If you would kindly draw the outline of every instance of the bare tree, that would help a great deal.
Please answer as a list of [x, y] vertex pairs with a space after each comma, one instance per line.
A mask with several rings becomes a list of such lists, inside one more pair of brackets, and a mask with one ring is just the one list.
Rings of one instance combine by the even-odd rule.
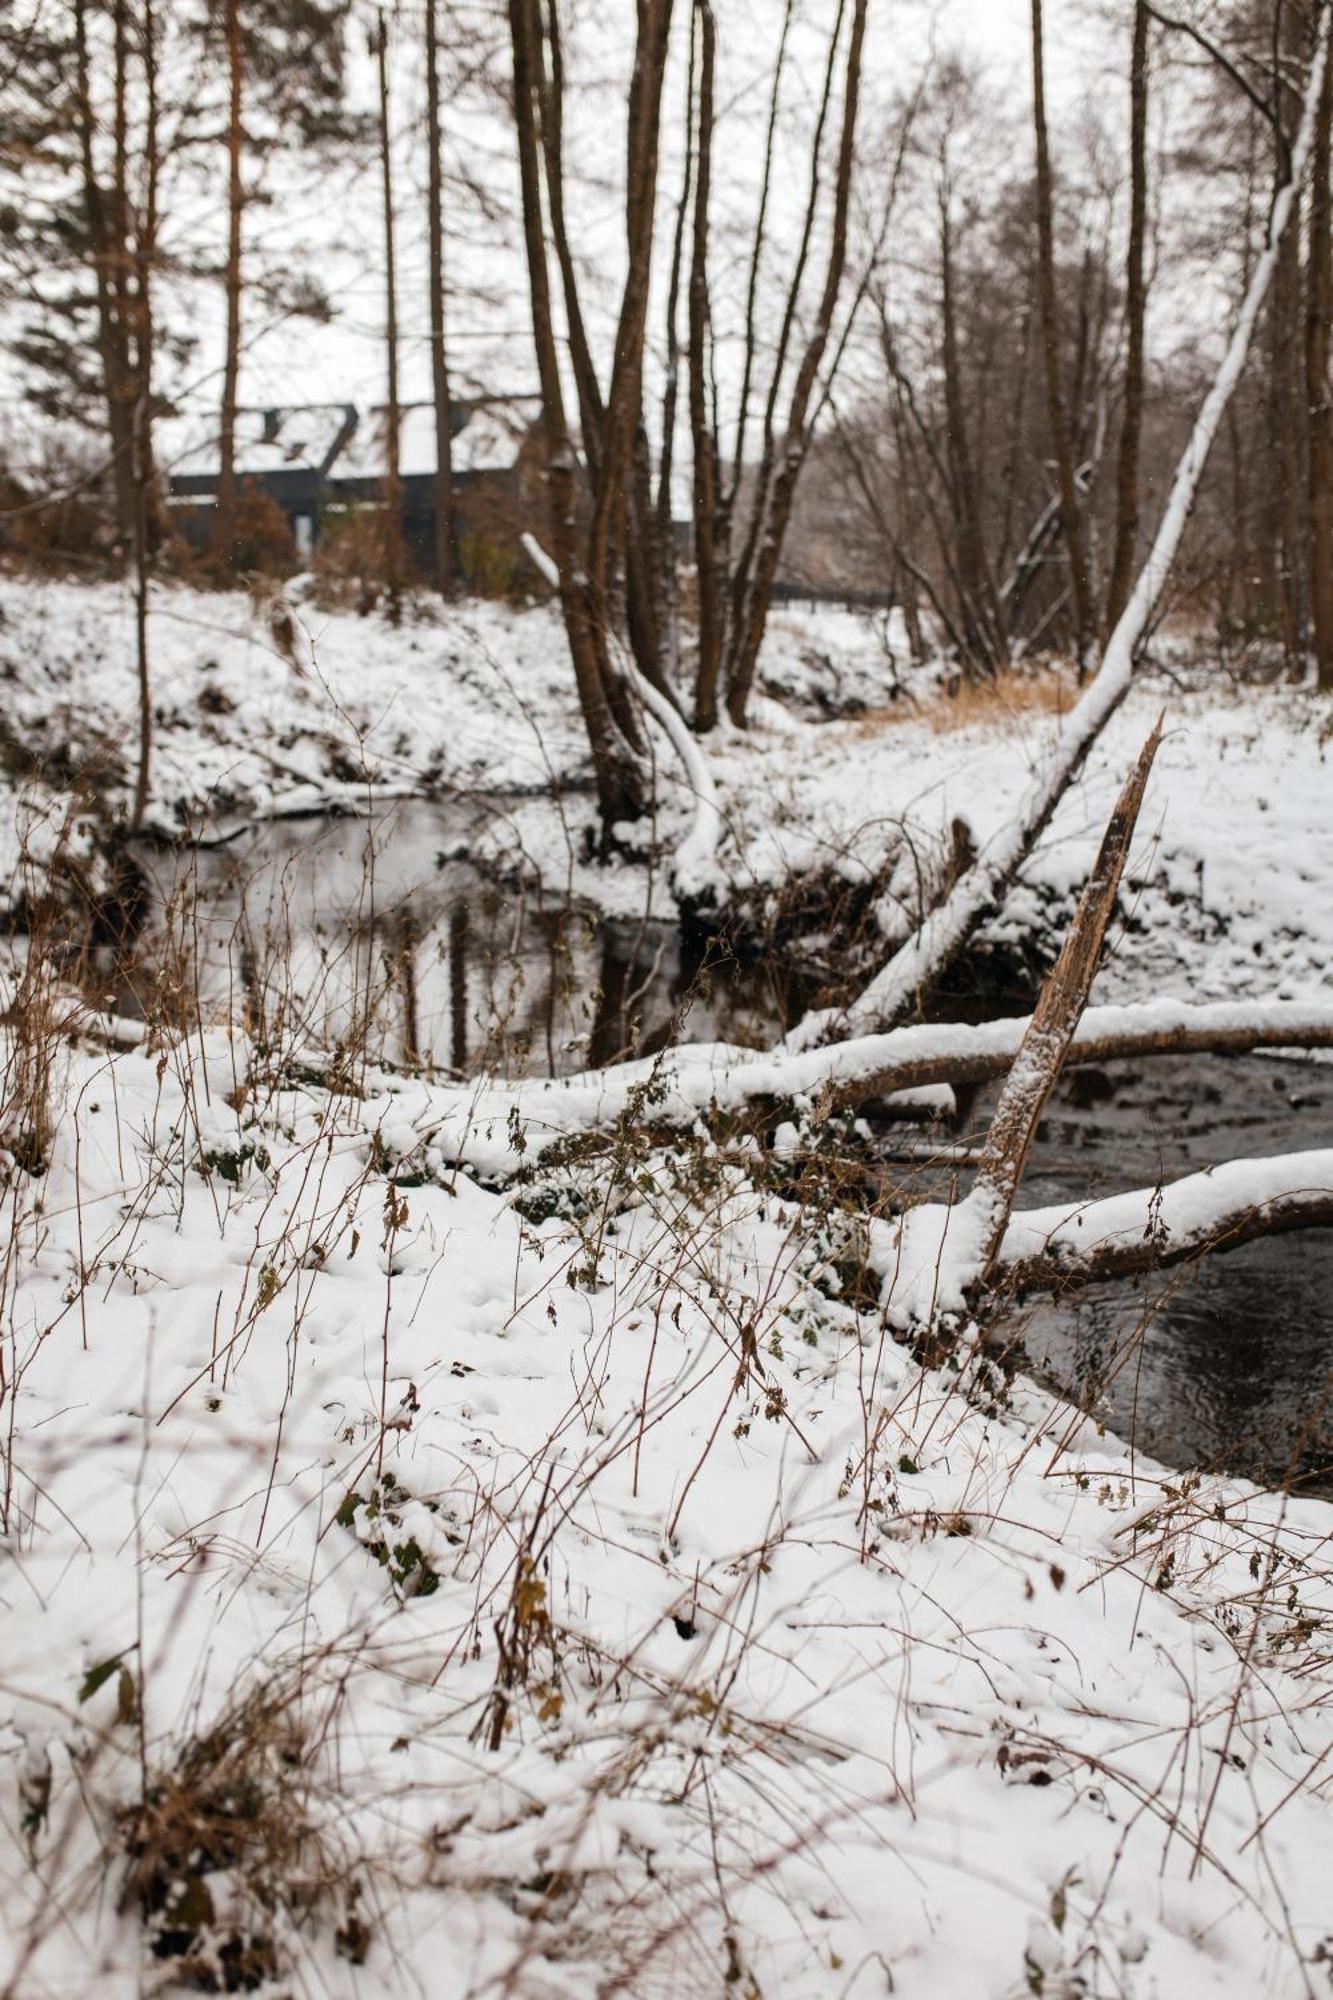
[[225, 350], [219, 432], [219, 469], [214, 534], [215, 557], [224, 569], [230, 569], [235, 541], [236, 500], [235, 447], [241, 335], [243, 181], [242, 176], [243, 127], [242, 122], [244, 59], [240, 0], [223, 0], [228, 84], [227, 147], [227, 200], [228, 234], [224, 282], [226, 305]]
[[[630, 271], [622, 297], [611, 393], [601, 398], [577, 307], [577, 288], [563, 220], [563, 166], [560, 151], [562, 73], [556, 0], [508, 0], [524, 235], [537, 363], [542, 388], [544, 453], [549, 527], [563, 617], [596, 778], [605, 843], [617, 822], [639, 818], [646, 800], [640, 729], [612, 654], [606, 593], [608, 551], [615, 494], [622, 489], [630, 421], [629, 387], [637, 381], [647, 302], [647, 270], [634, 268], [651, 246], [652, 190], [640, 189], [638, 238], [630, 243]], [[638, 165], [655, 176], [656, 138], [671, 0], [646, 0], [640, 9], [635, 64], [640, 80], [635, 99], [640, 124], [652, 124], [651, 135], [631, 128], [630, 147]], [[564, 281], [573, 363], [584, 422], [585, 456], [595, 498], [591, 525], [580, 522], [576, 455], [566, 413], [547, 258], [543, 190]], [[548, 88], [545, 58], [549, 36], [555, 61]]]
[[[131, 314], [134, 365], [131, 440], [134, 493], [133, 539], [136, 645], [139, 720], [137, 772], [130, 819], [131, 831], [139, 831], [145, 818], [150, 792], [153, 718], [148, 622], [150, 580], [156, 534], [156, 502], [153, 445], [153, 381], [154, 325], [152, 286], [157, 253], [160, 164], [158, 118], [158, 53], [154, 0], [142, 0], [139, 34], [145, 110], [142, 149], [143, 188], [140, 218], [134, 241]], [[118, 118], [123, 115], [123, 97], [118, 89]]]
[[1033, 107], [1036, 163], [1036, 209], [1039, 253], [1038, 268], [1048, 419], [1059, 490], [1061, 520], [1075, 609], [1077, 655], [1081, 668], [1085, 664], [1093, 634], [1092, 590], [1087, 566], [1079, 496], [1062, 373], [1061, 345], [1054, 244], [1053, 184], [1046, 116], [1044, 40], [1042, 0], [1031, 0]]
[[457, 571], [456, 527], [453, 494], [452, 437], [453, 427], [447, 345], [444, 237], [444, 187], [440, 81], [439, 0], [425, 0], [426, 128], [428, 179], [428, 296], [435, 438], [436, 442], [435, 497], [436, 566], [440, 589], [449, 592]]
[[386, 408], [384, 413], [385, 475], [383, 505], [383, 562], [387, 609], [391, 624], [400, 622], [404, 579], [404, 556], [400, 462], [401, 427], [392, 148], [388, 17], [381, 8], [370, 30], [370, 49], [377, 67], [379, 132], [385, 271]]
[[1139, 529], [1139, 470], [1144, 398], [1146, 293], [1145, 270], [1148, 202], [1147, 128], [1149, 63], [1149, 9], [1146, 0], [1135, 0], [1130, 77], [1130, 208], [1125, 301], [1125, 362], [1122, 423], [1117, 480], [1115, 539], [1103, 632], [1108, 637], [1127, 603], [1132, 584]]
[[1333, 68], [1326, 68], [1317, 113], [1310, 198], [1305, 350], [1308, 417], [1308, 556], [1314, 656], [1319, 687], [1333, 688], [1333, 390], [1329, 382], [1330, 320], [1333, 315], [1333, 192], [1330, 187], [1333, 122]]

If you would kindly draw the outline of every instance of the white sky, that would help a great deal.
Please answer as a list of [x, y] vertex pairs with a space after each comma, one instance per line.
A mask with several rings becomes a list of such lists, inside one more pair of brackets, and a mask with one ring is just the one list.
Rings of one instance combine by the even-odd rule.
[[[246, 215], [252, 273], [275, 244], [327, 283], [338, 311], [330, 327], [292, 321], [257, 338], [261, 308], [252, 306], [240, 391], [244, 402], [380, 401], [384, 394], [382, 247], [378, 163], [371, 154], [350, 167], [288, 173], [283, 197]], [[1029, 89], [1029, 0], [872, 0], [863, 125], [867, 132], [891, 92], [909, 90], [932, 55], [958, 51], [977, 60], [986, 96], [1014, 119], [1014, 146], [1026, 150]], [[511, 230], [485, 224], [458, 198], [450, 213], [451, 363], [460, 386], [515, 391], [532, 385], [525, 272]], [[596, 319], [598, 269], [612, 277], [602, 296], [610, 301], [623, 232], [616, 179], [621, 158], [614, 35], [584, 42], [585, 63], [614, 81], [570, 105], [570, 170], [605, 175], [607, 187], [586, 183], [569, 200], [575, 237], [591, 261], [590, 314]], [[750, 89], [720, 135], [716, 173], [720, 232], [729, 196], [743, 214], [755, 176], [766, 67], [775, 49], [782, 0], [719, 0], [721, 60], [749, 67]], [[1099, 0], [1047, 0], [1048, 69], [1054, 120], [1075, 122], [1082, 102], [1106, 97], [1108, 55], [1129, 32], [1130, 0], [1115, 0], [1109, 26]], [[404, 130], [398, 146], [399, 288], [404, 398], [425, 399], [429, 392], [420, 138]], [[447, 123], [451, 166], [496, 188], [506, 207], [516, 199], [512, 135], [494, 110], [474, 103]], [[223, 326], [220, 286], [195, 280], [165, 311], [197, 336], [186, 376], [205, 408], [216, 400]], [[420, 54], [405, 38], [394, 76], [396, 102], [405, 125], [420, 94]], [[812, 37], [793, 69], [793, 101], [812, 98], [819, 84], [819, 43]], [[213, 237], [220, 262], [222, 217], [218, 190], [195, 198], [195, 223]], [[801, 198], [804, 163], [799, 133], [790, 142], [791, 171], [779, 177], [790, 215]], [[358, 91], [369, 101], [374, 82], [359, 21], [351, 29]], [[679, 53], [666, 124], [675, 134], [684, 66]], [[626, 0], [587, 0], [581, 13], [610, 4], [605, 19], [618, 22]], [[822, 20], [832, 0], [806, 0], [802, 11]], [[676, 179], [666, 158], [662, 186], [673, 195]], [[671, 220], [664, 200], [664, 237]]]

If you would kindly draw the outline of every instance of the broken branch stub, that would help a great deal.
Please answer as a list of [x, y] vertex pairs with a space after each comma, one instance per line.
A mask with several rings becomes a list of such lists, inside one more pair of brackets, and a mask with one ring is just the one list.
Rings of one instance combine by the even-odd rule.
[[1162, 731], [1160, 716], [1120, 792], [1055, 966], [1046, 979], [989, 1128], [972, 1197], [979, 1208], [989, 1209], [978, 1276], [985, 1280], [999, 1251], [1038, 1124], [1085, 1010]]

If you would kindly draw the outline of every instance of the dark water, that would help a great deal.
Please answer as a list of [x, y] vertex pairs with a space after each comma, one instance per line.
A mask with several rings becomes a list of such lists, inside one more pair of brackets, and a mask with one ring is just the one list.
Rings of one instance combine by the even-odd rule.
[[[1303, 1490], [1333, 1491], [1333, 1232], [1316, 1230], [1258, 1241], [1186, 1269], [1125, 1285], [1094, 1286], [1071, 1302], [1031, 1310], [1016, 1324], [1033, 1361], [1107, 1420], [1120, 1436], [1171, 1465], [1225, 1468], [1270, 1483], [1292, 1477]], [[1051, 1105], [1022, 1193], [1025, 1206], [1145, 1186], [1233, 1158], [1327, 1145], [1333, 1124], [1333, 1066], [1259, 1056], [1167, 1058], [1072, 1075]]]
[[[598, 922], [561, 895], [495, 884], [474, 860], [482, 819], [504, 808], [491, 800], [472, 805], [405, 804], [375, 819], [273, 823], [219, 849], [144, 855], [152, 887], [147, 919], [132, 948], [98, 960], [101, 991], [120, 1012], [176, 1006], [245, 1018], [277, 1045], [364, 1040], [372, 1054], [441, 1073], [559, 1074], [653, 1050], [682, 1035], [764, 1045], [802, 1010], [808, 996], [778, 968], [743, 968], [723, 952], [688, 949], [674, 929], [637, 922]], [[1027, 1308], [1013, 1320], [1034, 1365], [1146, 1453], [1180, 1467], [1209, 1466], [1333, 1491], [1333, 1231], [1279, 1237], [1140, 1284], [1098, 1287], [1059, 1305]], [[1051, 1102], [1024, 1186], [1025, 1206], [1152, 1184], [1221, 1160], [1327, 1144], [1333, 1115], [1333, 1067], [1256, 1057], [1167, 1059], [1074, 1073]], [[959, 1133], [984, 1129], [994, 1090], [959, 1106]]]

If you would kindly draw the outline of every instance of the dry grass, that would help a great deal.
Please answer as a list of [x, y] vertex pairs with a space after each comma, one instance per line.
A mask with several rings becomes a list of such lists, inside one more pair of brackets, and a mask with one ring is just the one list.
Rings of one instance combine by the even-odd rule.
[[1013, 665], [990, 679], [973, 680], [964, 678], [925, 701], [898, 704], [870, 711], [856, 720], [857, 735], [872, 736], [887, 728], [923, 722], [937, 733], [993, 728], [1046, 715], [1062, 715], [1071, 708], [1078, 694], [1074, 676], [1067, 665], [1048, 660], [1028, 665]]

